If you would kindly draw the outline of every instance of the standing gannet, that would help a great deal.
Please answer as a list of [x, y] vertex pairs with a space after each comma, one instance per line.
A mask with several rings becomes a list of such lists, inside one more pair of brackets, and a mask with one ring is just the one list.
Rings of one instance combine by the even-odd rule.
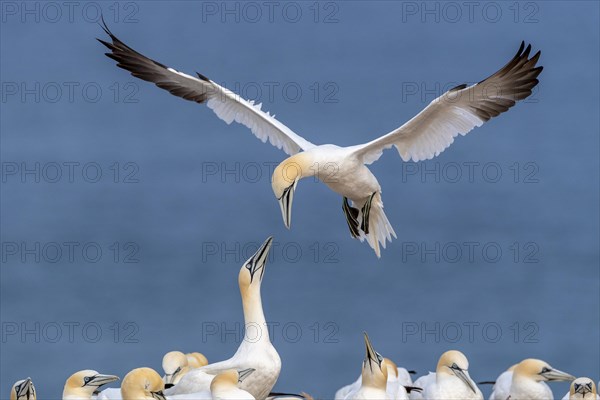
[[518, 101], [528, 97], [543, 67], [536, 67], [540, 52], [529, 58], [531, 46], [524, 47], [524, 41], [515, 56], [501, 69], [483, 81], [471, 86], [464, 84], [451, 89], [433, 101], [417, 115], [400, 127], [379, 138], [360, 145], [342, 147], [331, 144], [315, 145], [298, 135], [267, 112], [261, 111], [262, 105], [244, 99], [199, 73], [194, 77], [170, 68], [135, 51], [114, 36], [104, 23], [103, 27], [113, 43], [97, 39], [111, 51], [107, 56], [117, 61], [117, 66], [130, 71], [133, 76], [151, 82], [177, 96], [199, 103], [204, 103], [228, 124], [235, 121], [246, 126], [263, 142], [269, 141], [290, 156], [275, 169], [272, 178], [272, 189], [279, 202], [285, 226], [290, 227], [293, 195], [299, 179], [315, 176], [343, 197], [342, 207], [352, 237], [368, 243], [380, 257], [380, 244], [384, 247], [396, 235], [383, 210], [380, 185], [367, 166], [377, 160], [385, 149], [395, 146], [404, 162], [427, 160], [438, 155], [452, 143], [457, 135], [465, 135], [476, 127], [506, 111]]
[[258, 400], [262, 400], [266, 398], [275, 384], [281, 369], [281, 360], [276, 350], [271, 343], [267, 325], [263, 311], [260, 290], [266, 267], [268, 256], [273, 240], [270, 236], [261, 246], [253, 256], [249, 258], [241, 268], [238, 276], [238, 280], [242, 301], [245, 324], [245, 335], [237, 351], [230, 359], [208, 365], [188, 372], [177, 385], [166, 391], [169, 396], [173, 395], [195, 393], [209, 390], [210, 384], [214, 376], [226, 370], [233, 369], [240, 371], [251, 369], [256, 370], [240, 383], [240, 388], [248, 392]]
[[375, 351], [365, 331], [364, 336], [366, 351], [365, 358], [363, 362], [361, 376], [362, 378], [360, 386], [346, 395], [345, 400], [392, 400], [386, 391], [388, 376], [387, 366], [383, 361], [383, 357]]
[[107, 375], [101, 374], [94, 370], [83, 370], [75, 373], [66, 380], [63, 391], [63, 400], [90, 400], [95, 392], [104, 385], [119, 379], [119, 377], [112, 375]]
[[527, 359], [520, 362], [514, 369], [509, 396], [511, 400], [553, 400], [554, 398], [552, 391], [544, 381], [570, 381], [575, 379], [575, 377], [567, 373], [552, 368], [549, 364], [544, 361], [536, 359]]
[[193, 353], [187, 353], [186, 355], [188, 362], [188, 366], [193, 369], [208, 365], [208, 361], [206, 357], [201, 353], [195, 352], [191, 352]]
[[596, 387], [594, 383], [590, 378], [585, 377], [581, 377], [576, 379], [572, 382], [570, 386], [570, 390], [561, 400], [596, 400], [600, 399], [600, 396], [597, 395]]
[[435, 374], [431, 373], [425, 376], [423, 380], [416, 380], [415, 385], [423, 388], [422, 394], [411, 392], [411, 399], [417, 398], [447, 400], [483, 400], [483, 395], [469, 375], [468, 371], [469, 363], [466, 357], [460, 351], [452, 350], [444, 353], [440, 358], [438, 362]]
[[164, 388], [164, 383], [160, 375], [153, 369], [144, 367], [135, 369], [129, 372], [124, 378], [120, 389], [106, 389], [99, 393], [97, 400], [167, 400], [163, 392]]
[[165, 388], [171, 387], [178, 383], [184, 375], [188, 373], [190, 369], [187, 356], [183, 353], [179, 351], [172, 351], [165, 354], [162, 361], [162, 366], [165, 373], [163, 380], [165, 384]]
[[[398, 400], [403, 400], [408, 399], [408, 395], [405, 386], [412, 386], [412, 380], [407, 370], [403, 368], [398, 368], [396, 364], [389, 358], [384, 358], [383, 361], [387, 370], [387, 377], [386, 392], [391, 399]], [[342, 400], [346, 398], [348, 394], [357, 390], [360, 388], [362, 381], [362, 373], [354, 382], [339, 389], [335, 394], [334, 399], [337, 400]]]
[[10, 396], [10, 400], [36, 400], [36, 393], [35, 388], [30, 377], [26, 379], [15, 382], [11, 389]]

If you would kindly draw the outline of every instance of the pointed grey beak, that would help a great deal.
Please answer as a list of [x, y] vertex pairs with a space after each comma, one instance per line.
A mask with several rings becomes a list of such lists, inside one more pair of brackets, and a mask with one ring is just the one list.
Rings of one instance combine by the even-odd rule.
[[18, 387], [17, 394], [17, 399], [24, 398], [28, 400], [34, 396], [35, 390], [32, 381], [30, 377], [29, 377]]
[[373, 361], [380, 367], [383, 360], [383, 359], [375, 350], [366, 332], [364, 332], [364, 339], [366, 348], [366, 352], [365, 361], [369, 361], [369, 364], [372, 360]]
[[255, 370], [254, 368], [250, 368], [246, 369], [238, 371], [239, 376], [238, 378], [238, 382], [240, 383], [244, 381], [248, 376], [252, 374]]
[[552, 368], [549, 371], [540, 373], [540, 375], [544, 377], [547, 381], [571, 381], [577, 378], [565, 372], [560, 371]]
[[264, 274], [265, 267], [268, 257], [270, 249], [272, 245], [273, 239], [272, 237], [268, 237], [267, 239], [250, 259], [246, 262], [246, 266], [249, 270], [251, 277], [251, 281], [253, 280], [256, 273], [260, 271], [260, 279], [261, 281]]
[[110, 375], [98, 374], [94, 376], [93, 376], [91, 380], [84, 385], [85, 386], [95, 386], [99, 387], [109, 383], [112, 382], [119, 380], [119, 376]]
[[477, 393], [477, 391], [476, 387], [472, 381], [471, 380], [467, 373], [467, 371], [459, 368], [453, 368], [452, 370], [454, 374], [466, 384], [473, 392], [473, 393]]
[[293, 198], [296, 187], [298, 180], [295, 180], [294, 183], [284, 190], [282, 196], [278, 199], [281, 210], [284, 223], [287, 229], [290, 229], [291, 223], [291, 214]]
[[162, 390], [161, 391], [153, 392], [151, 392], [152, 397], [157, 400], [167, 400]]

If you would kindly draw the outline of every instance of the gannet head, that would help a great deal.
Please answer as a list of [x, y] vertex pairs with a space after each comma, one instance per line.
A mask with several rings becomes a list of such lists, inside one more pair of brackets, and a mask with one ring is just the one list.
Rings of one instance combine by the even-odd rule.
[[387, 371], [387, 367], [382, 356], [375, 351], [366, 332], [364, 332], [364, 338], [366, 350], [366, 353], [362, 368], [362, 382], [364, 386], [369, 386], [384, 390], [386, 389], [388, 372]]
[[291, 225], [291, 213], [293, 197], [298, 181], [304, 177], [314, 175], [315, 171], [312, 171], [309, 160], [305, 153], [300, 153], [286, 159], [275, 168], [272, 177], [272, 187], [274, 195], [278, 199], [282, 214], [285, 226], [289, 229]]
[[163, 380], [157, 372], [150, 368], [138, 368], [131, 371], [124, 377], [121, 388], [121, 395], [124, 400], [166, 400], [164, 393], [163, 395], [164, 385]]
[[244, 264], [241, 268], [238, 277], [239, 287], [243, 294], [251, 287], [259, 288], [266, 268], [266, 264], [273, 239], [270, 236], [259, 248], [254, 255], [251, 256]]
[[83, 370], [75, 373], [66, 380], [63, 391], [63, 398], [73, 397], [76, 398], [86, 398], [90, 399], [96, 390], [100, 387], [111, 382], [113, 382], [119, 379], [119, 377], [112, 375], [107, 375], [101, 374], [94, 370]]
[[569, 400], [580, 399], [585, 399], [586, 397], [592, 400], [596, 400], [596, 395], [597, 395], [595, 383], [589, 378], [585, 377], [581, 377], [576, 379], [571, 383], [570, 389]]
[[10, 400], [36, 400], [36, 395], [35, 388], [30, 377], [26, 379], [17, 381], [13, 386], [10, 393]]
[[172, 351], [165, 354], [162, 361], [162, 366], [165, 373], [163, 380], [165, 384], [165, 388], [169, 388], [178, 383], [181, 378], [189, 371], [188, 361], [187, 356], [183, 353], [179, 351]]
[[459, 351], [451, 350], [444, 353], [439, 359], [436, 370], [436, 377], [443, 379], [444, 377], [455, 376], [467, 386], [473, 393], [477, 393], [477, 387], [470, 377], [469, 372], [468, 374], [469, 363], [465, 355]]
[[203, 366], [208, 365], [208, 361], [206, 357], [201, 353], [195, 352], [191, 352], [193, 353], [187, 353], [186, 355], [188, 363], [188, 366], [193, 369], [195, 368], [199, 368]]
[[575, 379], [575, 377], [567, 373], [552, 368], [549, 364], [542, 360], [536, 359], [527, 359], [520, 362], [513, 371], [513, 379], [525, 378], [533, 380], [537, 382], [544, 381], [571, 381]]

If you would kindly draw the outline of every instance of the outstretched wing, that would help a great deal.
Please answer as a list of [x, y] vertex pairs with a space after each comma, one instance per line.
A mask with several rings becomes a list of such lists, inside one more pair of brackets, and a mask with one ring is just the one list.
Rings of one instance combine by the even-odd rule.
[[385, 149], [395, 146], [404, 162], [412, 159], [417, 161], [430, 159], [438, 155], [452, 144], [457, 135], [465, 135], [473, 129], [506, 111], [518, 101], [526, 98], [532, 93], [532, 89], [538, 84], [537, 77], [544, 67], [535, 67], [540, 55], [540, 50], [530, 59], [531, 44], [525, 50], [523, 41], [516, 55], [501, 69], [486, 79], [472, 86], [460, 85], [448, 91], [433, 101], [417, 115], [397, 129], [379, 138], [365, 144], [357, 146], [355, 152], [367, 165], [377, 160]]
[[206, 102], [207, 106], [213, 110], [217, 116], [228, 124], [235, 121], [248, 127], [263, 143], [268, 140], [273, 145], [291, 155], [315, 146], [297, 134], [276, 119], [269, 113], [261, 110], [262, 104], [256, 104], [252, 101], [245, 100], [233, 92], [221, 86], [199, 73], [197, 78], [175, 70], [142, 55], [125, 44], [114, 35], [104, 23], [103, 28], [110, 38], [111, 42], [97, 39], [111, 51], [105, 54], [116, 61], [118, 66], [130, 72], [135, 77], [154, 83], [159, 87], [166, 90], [176, 96], [199, 103]]

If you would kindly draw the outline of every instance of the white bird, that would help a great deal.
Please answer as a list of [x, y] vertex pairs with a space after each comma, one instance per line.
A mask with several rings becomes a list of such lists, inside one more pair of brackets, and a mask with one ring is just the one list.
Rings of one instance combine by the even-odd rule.
[[186, 355], [188, 362], [189, 367], [193, 369], [208, 365], [208, 361], [206, 357], [201, 353], [195, 352], [191, 352], [193, 353], [187, 353]]
[[536, 359], [527, 359], [520, 362], [514, 369], [509, 396], [511, 400], [553, 400], [554, 398], [552, 391], [544, 381], [570, 381], [575, 379], [575, 377], [567, 373], [555, 369], [544, 361]]
[[411, 391], [410, 399], [421, 398], [431, 400], [437, 399], [444, 400], [483, 400], [483, 395], [471, 378], [468, 371], [469, 363], [466, 357], [460, 351], [452, 350], [444, 353], [440, 358], [438, 362], [435, 374], [430, 373], [423, 379], [418, 379], [414, 385], [423, 388], [422, 395]]
[[[248, 392], [239, 388], [238, 386], [243, 380], [236, 369], [232, 369], [219, 373], [212, 381], [210, 387], [211, 395], [214, 400], [255, 400], [255, 398]], [[255, 372], [253, 370], [249, 373]]]
[[36, 393], [35, 388], [30, 377], [26, 379], [15, 382], [11, 389], [10, 396], [10, 400], [36, 400]]
[[[387, 370], [387, 377], [386, 392], [391, 399], [398, 400], [403, 400], [408, 399], [408, 395], [405, 386], [412, 386], [412, 380], [408, 371], [404, 368], [398, 368], [394, 362], [388, 358], [384, 358], [383, 361]], [[346, 398], [348, 394], [359, 389], [362, 382], [362, 373], [354, 382], [339, 389], [335, 394], [334, 399], [337, 400], [342, 400]]]
[[494, 384], [489, 400], [506, 400], [510, 393], [510, 389], [512, 381], [513, 371], [518, 364], [514, 364], [508, 369], [499, 375]]
[[275, 169], [272, 178], [272, 189], [279, 202], [285, 226], [290, 228], [293, 194], [300, 178], [315, 176], [343, 198], [342, 206], [352, 237], [368, 242], [379, 258], [380, 244], [384, 247], [396, 235], [383, 210], [380, 185], [367, 166], [377, 160], [385, 149], [395, 146], [404, 161], [428, 160], [438, 155], [452, 143], [457, 135], [465, 135], [476, 127], [506, 111], [518, 101], [528, 97], [543, 67], [535, 67], [540, 55], [539, 51], [529, 59], [530, 45], [524, 50], [524, 42], [512, 60], [494, 74], [479, 83], [469, 86], [464, 84], [451, 89], [433, 101], [417, 115], [400, 127], [378, 138], [363, 144], [345, 147], [330, 144], [316, 145], [298, 135], [267, 112], [261, 111], [262, 105], [244, 99], [199, 73], [194, 77], [150, 59], [130, 48], [113, 35], [104, 24], [104, 29], [113, 42], [99, 41], [112, 51], [106, 54], [134, 76], [151, 82], [177, 96], [199, 103], [204, 103], [228, 124], [235, 121], [246, 126], [263, 142], [267, 141], [286, 152], [290, 156]]
[[180, 381], [182, 377], [190, 371], [190, 368], [188, 364], [188, 357], [183, 353], [179, 351], [172, 351], [165, 354], [162, 361], [162, 366], [165, 373], [163, 379], [166, 388], [172, 387]]
[[241, 375], [243, 371], [253, 370], [255, 371], [241, 382], [240, 388], [248, 392], [257, 399], [262, 400], [266, 398], [277, 381], [281, 368], [281, 360], [270, 340], [268, 328], [263, 311], [260, 290], [266, 267], [268, 256], [272, 243], [272, 239], [270, 236], [261, 246], [254, 255], [247, 260], [240, 270], [238, 279], [242, 300], [245, 324], [245, 335], [237, 351], [230, 359], [208, 365], [188, 372], [177, 385], [167, 390], [167, 396], [203, 392], [208, 391], [212, 380], [218, 374], [226, 370], [236, 369]]
[[365, 331], [364, 336], [366, 351], [365, 358], [362, 365], [361, 380], [360, 386], [346, 394], [344, 400], [392, 400], [386, 390], [388, 378], [387, 366], [383, 363], [383, 357], [375, 351]]
[[129, 372], [124, 378], [120, 389], [106, 389], [99, 393], [97, 399], [100, 400], [167, 400], [164, 394], [164, 383], [160, 375], [154, 369], [142, 367], [144, 368], [137, 368]]
[[589, 378], [585, 377], [581, 377], [576, 379], [572, 382], [570, 386], [570, 390], [561, 400], [596, 400], [600, 399], [600, 396], [598, 396], [594, 382]]
[[97, 371], [93, 370], [81, 370], [71, 375], [66, 381], [64, 387], [62, 396], [63, 400], [88, 400], [92, 399], [95, 392], [104, 385], [118, 380], [119, 376], [101, 374]]

